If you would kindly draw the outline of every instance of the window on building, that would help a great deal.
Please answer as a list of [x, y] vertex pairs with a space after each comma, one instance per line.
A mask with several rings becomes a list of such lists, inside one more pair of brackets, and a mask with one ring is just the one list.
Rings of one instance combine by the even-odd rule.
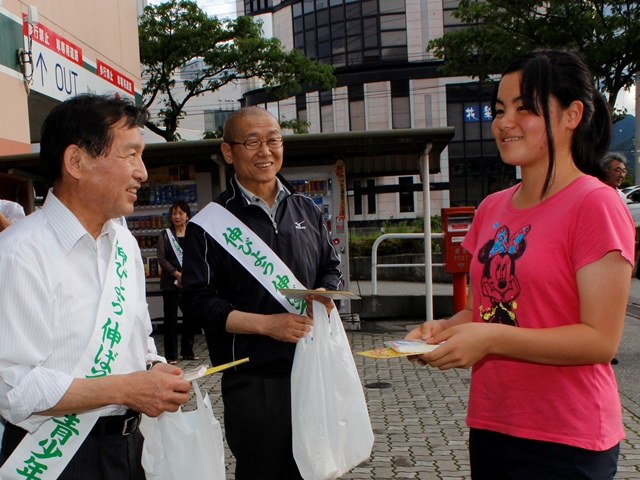
[[407, 128], [411, 128], [411, 113], [409, 87], [410, 83], [409, 79], [403, 80], [391, 81], [392, 122], [392, 128], [396, 129]]
[[410, 177], [399, 177], [400, 192], [399, 193], [399, 211], [402, 213], [409, 213], [415, 211], [415, 207], [413, 185], [413, 177], [409, 176]]
[[354, 181], [353, 187], [354, 193], [354, 215], [362, 215], [363, 213], [362, 192], [361, 194], [362, 182], [360, 181]]
[[368, 209], [367, 214], [373, 214], [377, 212], [376, 204], [377, 204], [376, 200], [375, 183], [375, 179], [367, 179], [367, 198], [368, 202], [367, 203]]
[[298, 0], [292, 7], [294, 47], [304, 51], [307, 56], [338, 67], [390, 61], [407, 60], [407, 44], [405, 0]]
[[477, 83], [447, 84], [447, 123], [455, 128], [455, 134], [448, 147], [449, 155], [450, 203], [453, 206], [477, 206], [484, 197], [491, 193], [511, 186], [515, 181], [515, 168], [505, 164], [500, 160], [491, 131], [491, 118], [490, 103], [494, 89], [493, 85], [484, 85]]
[[349, 111], [350, 127], [350, 131], [366, 131], [364, 89], [363, 85], [348, 86]]
[[204, 110], [204, 130], [210, 132], [216, 132], [219, 128], [223, 127], [224, 123], [234, 110]]

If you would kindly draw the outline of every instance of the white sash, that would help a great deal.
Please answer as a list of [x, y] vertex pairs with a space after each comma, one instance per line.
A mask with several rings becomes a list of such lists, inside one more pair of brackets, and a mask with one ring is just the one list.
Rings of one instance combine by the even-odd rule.
[[[129, 234], [117, 234], [120, 227], [116, 227], [105, 284], [99, 305], [93, 333], [89, 344], [71, 375], [76, 378], [94, 378], [122, 372], [122, 354], [128, 347], [135, 320], [135, 301], [133, 297], [138, 273], [133, 267], [135, 259], [134, 238]], [[27, 434], [0, 470], [0, 480], [22, 480], [26, 478], [36, 480], [56, 480], [84, 441], [104, 410], [98, 409], [82, 413], [52, 417], [40, 426], [36, 432]]]
[[190, 221], [199, 225], [215, 240], [233, 256], [253, 277], [257, 279], [272, 296], [291, 313], [304, 316], [306, 308], [306, 302], [301, 299], [291, 299], [278, 292], [278, 288], [305, 289], [304, 285], [298, 280], [288, 267], [266, 243], [254, 232], [234, 215], [219, 204], [211, 202], [193, 218]]
[[183, 251], [172, 231], [168, 228], [167, 227], [166, 231], [171, 245], [180, 265], [182, 266], [183, 262]]

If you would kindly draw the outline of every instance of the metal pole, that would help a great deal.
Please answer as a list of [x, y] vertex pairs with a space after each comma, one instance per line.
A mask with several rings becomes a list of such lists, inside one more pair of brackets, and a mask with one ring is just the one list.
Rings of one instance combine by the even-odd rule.
[[422, 173], [424, 216], [424, 239], [425, 261], [425, 289], [426, 321], [433, 320], [433, 301], [432, 268], [431, 230], [430, 225], [431, 210], [430, 203], [429, 159], [429, 154], [432, 149], [432, 143], [427, 143], [425, 150], [422, 156]]

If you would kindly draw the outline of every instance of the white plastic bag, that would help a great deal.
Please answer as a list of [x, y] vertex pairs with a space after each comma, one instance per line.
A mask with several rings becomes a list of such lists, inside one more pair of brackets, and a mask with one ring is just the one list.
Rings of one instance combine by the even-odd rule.
[[200, 478], [211, 480], [225, 480], [224, 448], [220, 422], [214, 417], [210, 400], [208, 394], [203, 398], [200, 388], [194, 380], [193, 384], [197, 401], [197, 409], [186, 413], [180, 409], [176, 412], [166, 412], [154, 419], [143, 414], [140, 428], [145, 438], [142, 461], [147, 480], [192, 480]]
[[328, 317], [324, 305], [314, 300], [313, 305], [314, 325], [309, 333], [297, 343], [291, 378], [292, 405], [293, 454], [302, 476], [305, 480], [334, 480], [369, 458], [374, 440], [367, 407], [362, 387], [344, 328], [335, 308]]

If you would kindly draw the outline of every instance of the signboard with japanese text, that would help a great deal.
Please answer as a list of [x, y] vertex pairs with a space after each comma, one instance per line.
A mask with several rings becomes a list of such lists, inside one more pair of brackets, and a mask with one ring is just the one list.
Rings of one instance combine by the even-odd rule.
[[114, 93], [124, 96], [135, 97], [134, 82], [130, 78], [123, 74], [103, 60], [97, 59], [95, 66], [85, 57], [81, 48], [61, 35], [41, 24], [29, 25], [26, 21], [26, 16], [23, 16], [23, 32], [27, 40], [32, 39], [31, 48], [33, 63], [33, 72], [30, 88], [34, 91], [55, 99], [63, 101], [73, 96], [84, 93], [95, 93], [99, 94]]

